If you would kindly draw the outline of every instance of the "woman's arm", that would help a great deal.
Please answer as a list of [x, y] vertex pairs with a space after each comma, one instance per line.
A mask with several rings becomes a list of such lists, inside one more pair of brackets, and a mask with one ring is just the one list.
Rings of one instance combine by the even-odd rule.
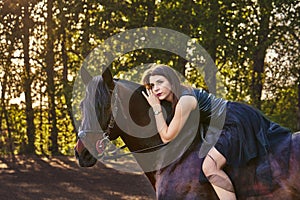
[[[161, 137], [162, 141], [165, 143], [172, 141], [179, 133], [183, 127], [187, 120], [191, 112], [191, 111], [195, 109], [197, 105], [197, 101], [195, 97], [191, 96], [184, 96], [179, 99], [179, 100], [176, 106], [174, 116], [172, 120], [168, 126], [161, 112], [157, 115], [155, 115], [156, 122], [157, 128]], [[154, 108], [152, 109], [156, 109], [158, 108]]]
[[145, 97], [146, 98], [153, 109], [157, 114], [155, 116], [156, 121], [157, 129], [163, 142], [165, 143], [169, 142], [175, 138], [179, 133], [183, 127], [187, 120], [192, 110], [194, 110], [197, 106], [197, 101], [195, 97], [193, 96], [183, 96], [179, 99], [175, 109], [174, 117], [168, 126], [161, 111], [163, 111], [161, 107], [160, 102], [157, 98], [157, 97], [150, 93], [149, 96], [148, 96], [143, 93]]

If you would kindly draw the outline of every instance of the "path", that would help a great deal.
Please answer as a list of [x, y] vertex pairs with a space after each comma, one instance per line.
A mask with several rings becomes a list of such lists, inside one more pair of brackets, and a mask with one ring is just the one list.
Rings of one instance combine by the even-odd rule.
[[32, 156], [28, 157], [20, 156], [14, 164], [9, 158], [0, 158], [0, 200], [48, 200], [52, 199], [59, 200], [113, 200], [155, 200], [155, 194], [148, 181], [144, 175], [136, 175], [119, 172], [115, 170], [107, 168], [100, 163], [92, 168], [80, 168], [73, 157], [66, 157], [62, 156], [49, 159], [36, 156]]

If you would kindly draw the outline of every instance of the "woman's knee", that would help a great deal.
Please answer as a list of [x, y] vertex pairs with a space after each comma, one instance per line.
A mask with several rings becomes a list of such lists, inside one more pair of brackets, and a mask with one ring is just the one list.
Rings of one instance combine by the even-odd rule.
[[221, 168], [225, 165], [226, 161], [225, 157], [216, 149], [213, 147], [208, 153], [203, 162], [202, 169], [204, 174], [207, 176], [215, 174], [219, 171], [223, 169]]
[[204, 159], [202, 166], [203, 173], [204, 173], [206, 177], [210, 175], [215, 174], [217, 170], [218, 170], [215, 162], [213, 158], [209, 155], [207, 155]]

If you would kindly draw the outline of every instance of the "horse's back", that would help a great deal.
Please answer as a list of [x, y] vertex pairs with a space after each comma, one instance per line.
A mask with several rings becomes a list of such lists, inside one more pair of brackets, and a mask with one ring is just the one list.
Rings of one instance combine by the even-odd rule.
[[292, 137], [291, 154], [289, 166], [289, 177], [287, 180], [287, 186], [290, 190], [293, 196], [295, 196], [294, 200], [295, 199], [300, 199], [300, 156], [300, 131], [295, 133], [294, 133]]
[[[244, 168], [240, 168], [237, 170], [229, 170], [230, 175], [236, 188], [237, 195], [239, 199], [257, 200], [260, 199], [266, 200], [267, 199], [273, 200], [290, 199], [300, 199], [300, 132], [293, 134], [292, 139], [288, 175], [281, 177], [274, 178], [275, 185], [271, 185], [267, 182], [262, 182], [255, 177], [257, 164], [253, 163]], [[197, 150], [191, 152], [183, 159], [170, 165], [156, 174], [156, 187], [157, 199], [218, 199], [213, 189], [209, 183], [204, 183], [206, 184], [199, 183], [199, 177], [202, 160], [199, 158]], [[270, 157], [271, 161], [277, 163], [276, 159], [272, 161], [274, 157]]]
[[[299, 155], [300, 151], [300, 131], [296, 132], [292, 135], [292, 151], [297, 154], [298, 153]], [[299, 159], [297, 160], [300, 160], [300, 158], [298, 155]]]
[[297, 181], [292, 181], [299, 187], [296, 187], [300, 189], [300, 172], [299, 174], [300, 166], [300, 132], [297, 132], [292, 135], [292, 140], [291, 151], [289, 167], [290, 177], [291, 178], [293, 179], [296, 178], [299, 180]]
[[289, 164], [289, 168], [287, 177], [284, 177], [277, 179], [277, 183], [278, 182], [280, 187], [275, 191], [274, 191], [272, 195], [273, 199], [277, 200], [282, 199], [289, 199], [296, 200], [300, 199], [300, 172], [299, 174], [300, 166], [300, 132], [297, 132], [292, 135], [291, 149], [290, 154]]
[[199, 157], [197, 148], [193, 150], [195, 151], [191, 151], [178, 161], [161, 170], [157, 172], [156, 177], [156, 189], [157, 199], [174, 199], [195, 200], [193, 199], [201, 200], [201, 199], [205, 200], [207, 199], [212, 200], [216, 200], [218, 199], [211, 185], [208, 183], [201, 184], [199, 181], [199, 177], [202, 161]]
[[[299, 157], [300, 153], [300, 131], [295, 133], [292, 136], [292, 148], [291, 155], [296, 157], [291, 157], [292, 159], [296, 159], [294, 160], [299, 162], [300, 160], [300, 155]], [[299, 167], [299, 164], [296, 165]], [[291, 164], [293, 164], [292, 162]]]
[[[257, 163], [253, 163], [242, 169], [238, 169], [233, 175], [235, 186], [237, 190], [238, 196], [243, 199], [268, 199], [272, 200], [291, 199], [300, 199], [300, 172], [299, 174], [300, 166], [300, 132], [293, 134], [291, 142], [289, 146], [290, 152], [289, 156], [288, 169], [282, 169], [282, 160], [281, 156], [286, 155], [285, 153], [277, 155], [269, 155], [269, 161], [272, 166], [272, 181], [270, 182], [256, 175], [257, 171]], [[287, 150], [289, 148], [282, 148], [283, 150]], [[286, 145], [286, 143], [281, 145]]]

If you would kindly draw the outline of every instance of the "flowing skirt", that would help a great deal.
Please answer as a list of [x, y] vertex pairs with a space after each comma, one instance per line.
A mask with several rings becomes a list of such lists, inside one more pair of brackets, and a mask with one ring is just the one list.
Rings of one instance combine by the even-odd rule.
[[[246, 104], [235, 102], [228, 102], [227, 105], [225, 123], [215, 147], [226, 159], [228, 166], [236, 167], [245, 166], [250, 160], [255, 159], [260, 160], [258, 166], [256, 175], [262, 175], [268, 171], [268, 176], [272, 173], [270, 163], [267, 159], [270, 154], [277, 156], [280, 161], [281, 166], [281, 170], [283, 173], [287, 173], [289, 163], [290, 147], [292, 136], [292, 134], [290, 130], [279, 125], [271, 121], [258, 110]], [[203, 173], [200, 177], [200, 181], [202, 182], [204, 177], [201, 177]], [[263, 172], [259, 170], [263, 168]]]

